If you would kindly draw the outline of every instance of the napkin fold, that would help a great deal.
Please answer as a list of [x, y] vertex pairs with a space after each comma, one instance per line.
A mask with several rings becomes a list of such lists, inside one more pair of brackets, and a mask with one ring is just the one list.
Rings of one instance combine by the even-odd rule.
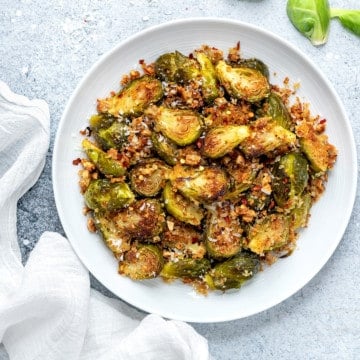
[[37, 181], [43, 168], [49, 144], [49, 111], [46, 102], [41, 100], [31, 100], [13, 93], [6, 84], [0, 81], [0, 341], [5, 347], [11, 360], [56, 360], [89, 359], [146, 360], [158, 359], [165, 360], [206, 360], [210, 357], [206, 340], [189, 325], [180, 321], [168, 321], [155, 314], [146, 315], [118, 300], [108, 298], [90, 288], [89, 274], [79, 260], [66, 239], [57, 233], [45, 232], [40, 238], [24, 267], [21, 262], [21, 255], [17, 240], [16, 223], [16, 211], [18, 199]]

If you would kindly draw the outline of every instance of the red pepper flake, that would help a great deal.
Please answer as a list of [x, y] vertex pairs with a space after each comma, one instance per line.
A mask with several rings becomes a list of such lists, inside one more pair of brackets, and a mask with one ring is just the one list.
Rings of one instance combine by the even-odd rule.
[[325, 124], [327, 120], [326, 119], [322, 119], [318, 122], [321, 124]]
[[79, 158], [75, 159], [72, 161], [72, 163], [75, 167], [76, 166], [80, 164], [81, 163], [81, 159]]
[[246, 198], [242, 198], [241, 201], [241, 202], [243, 205], [247, 205], [248, 203], [247, 199]]
[[275, 207], [275, 203], [274, 200], [271, 200], [270, 204], [269, 205], [269, 209], [273, 209]]
[[139, 64], [143, 65], [145, 62], [145, 60], [144, 59], [140, 59], [139, 62]]

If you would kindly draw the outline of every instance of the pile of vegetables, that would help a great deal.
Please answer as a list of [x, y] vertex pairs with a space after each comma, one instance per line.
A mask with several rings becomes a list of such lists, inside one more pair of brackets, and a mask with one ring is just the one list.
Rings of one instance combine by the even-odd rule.
[[220, 50], [204, 45], [188, 56], [177, 51], [161, 55], [147, 70], [145, 75], [135, 74], [120, 91], [104, 99], [98, 99], [97, 113], [90, 118], [88, 135], [81, 143], [86, 156], [82, 161], [81, 186], [89, 219], [89, 229], [99, 233], [107, 246], [119, 261], [119, 273], [137, 281], [161, 276], [165, 279], [181, 279], [203, 288], [224, 290], [239, 287], [259, 271], [262, 262], [291, 253], [294, 248], [298, 230], [307, 225], [310, 209], [320, 192], [328, 170], [333, 166], [336, 156], [335, 148], [328, 143], [323, 124], [306, 117], [293, 118], [278, 89], [270, 84], [268, 67], [261, 60], [241, 58], [238, 47], [231, 50], [228, 57], [224, 58]]

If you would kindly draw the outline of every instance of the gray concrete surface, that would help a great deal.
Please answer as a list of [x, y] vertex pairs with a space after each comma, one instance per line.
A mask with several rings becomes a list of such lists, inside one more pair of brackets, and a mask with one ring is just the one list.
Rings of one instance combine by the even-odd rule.
[[[336, 20], [332, 22], [329, 40], [325, 46], [315, 48], [292, 27], [286, 15], [284, 0], [187, 0], [182, 1], [154, 0], [121, 1], [117, 0], [57, 0], [0, 0], [0, 78], [8, 84], [12, 90], [28, 97], [45, 99], [49, 104], [51, 116], [51, 142], [44, 171], [36, 185], [18, 203], [18, 234], [24, 262], [44, 230], [63, 232], [56, 210], [53, 196], [51, 178], [51, 163], [54, 138], [61, 115], [67, 101], [77, 84], [92, 64], [103, 54], [130, 35], [150, 26], [177, 18], [215, 16], [245, 21], [271, 31], [289, 41], [305, 53], [323, 72], [334, 86], [344, 104], [352, 125], [359, 152], [360, 124], [360, 39], [342, 28]], [[317, 276], [293, 296], [275, 307], [249, 318], [217, 324], [193, 324], [196, 330], [208, 339], [212, 356], [217, 359], [360, 359], [360, 297], [359, 196], [358, 190], [354, 210], [345, 234], [335, 253]], [[360, 8], [358, 1], [329, 0], [333, 7]], [[91, 285], [111, 296], [94, 278]], [[0, 358], [8, 358], [0, 345]]]

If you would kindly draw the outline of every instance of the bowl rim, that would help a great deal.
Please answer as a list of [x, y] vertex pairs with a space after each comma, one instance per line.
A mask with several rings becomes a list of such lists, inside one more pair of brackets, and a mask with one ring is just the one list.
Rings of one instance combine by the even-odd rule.
[[[52, 165], [52, 179], [54, 196], [58, 215], [65, 233], [69, 232], [62, 218], [61, 197], [60, 197], [58, 180], [56, 174], [56, 162], [59, 156], [59, 149], [60, 135], [66, 123], [65, 121], [74, 102], [87, 80], [89, 76], [102, 66], [104, 62], [121, 48], [134, 41], [155, 31], [165, 30], [169, 27], [194, 23], [205, 24], [212, 23], [218, 26], [225, 24], [231, 24], [235, 26], [245, 27], [257, 33], [271, 38], [275, 41], [280, 43], [295, 53], [302, 61], [315, 70], [321, 79], [335, 98], [343, 117], [346, 130], [351, 136], [351, 141], [347, 145], [356, 160], [357, 158], [357, 152], [353, 133], [350, 122], [343, 104], [339, 96], [328, 79], [309, 57], [288, 41], [275, 34], [270, 31], [250, 23], [222, 17], [188, 17], [169, 21], [148, 27], [131, 35], [118, 43], [108, 51], [101, 55], [98, 59], [85, 73], [75, 88], [67, 102], [62, 114], [61, 118], [57, 126], [53, 150]], [[333, 242], [331, 247], [329, 247], [321, 262], [317, 262], [311, 273], [308, 277], [302, 279], [301, 283], [292, 291], [288, 293], [286, 297], [268, 304], [259, 310], [249, 312], [242, 316], [218, 316], [215, 314], [208, 319], [193, 319], [193, 317], [180, 317], [164, 315], [164, 317], [191, 322], [202, 323], [210, 323], [230, 321], [250, 316], [264, 311], [273, 307], [287, 299], [306, 285], [310, 280], [314, 278], [327, 262], [334, 252], [341, 241], [349, 223], [355, 202], [358, 177], [355, 165], [351, 175], [353, 180], [352, 185], [348, 190], [349, 195], [345, 215], [343, 214], [341, 223], [338, 224], [341, 230], [339, 233], [339, 239]], [[82, 256], [80, 248], [69, 238], [70, 243], [80, 260], [93, 276], [106, 288], [117, 296], [123, 301], [133, 306], [151, 314], [152, 310], [145, 304], [140, 305], [137, 303], [121, 297], [114, 293], [110, 286], [103, 281], [98, 279], [96, 275], [91, 271], [87, 259]]]

